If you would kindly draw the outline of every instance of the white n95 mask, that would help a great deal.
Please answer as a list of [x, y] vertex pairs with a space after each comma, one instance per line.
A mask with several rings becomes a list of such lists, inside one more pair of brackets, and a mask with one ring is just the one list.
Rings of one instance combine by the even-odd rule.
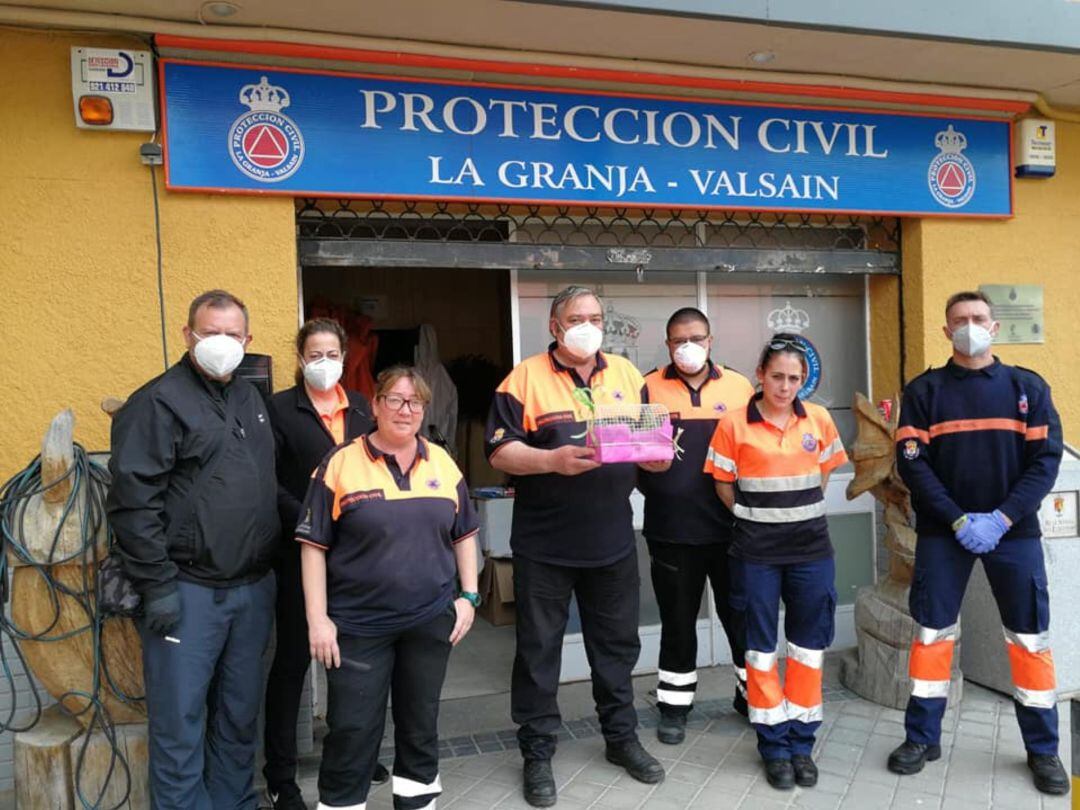
[[220, 379], [228, 376], [240, 365], [245, 353], [244, 345], [228, 335], [220, 334], [203, 338], [192, 332], [198, 340], [192, 350], [195, 359], [199, 366], [211, 376]]
[[343, 365], [342, 361], [327, 357], [323, 357], [305, 364], [303, 368], [303, 375], [306, 382], [313, 388], [320, 391], [329, 391], [336, 385], [343, 373]]
[[985, 328], [976, 324], [966, 324], [952, 332], [952, 341], [954, 348], [962, 354], [969, 357], [978, 357], [989, 351], [992, 344], [992, 334]]
[[602, 330], [590, 323], [586, 322], [564, 330], [563, 342], [566, 349], [576, 356], [582, 358], [590, 357], [598, 352], [602, 344], [603, 338]]

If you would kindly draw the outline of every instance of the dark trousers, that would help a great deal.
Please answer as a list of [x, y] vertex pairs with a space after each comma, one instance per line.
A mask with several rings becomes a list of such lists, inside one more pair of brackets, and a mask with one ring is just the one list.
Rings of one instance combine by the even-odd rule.
[[388, 696], [392, 698], [395, 750], [393, 770], [393, 802], [396, 810], [417, 810], [432, 804], [441, 791], [438, 768], [438, 716], [440, 695], [451, 647], [449, 640], [455, 621], [454, 606], [422, 625], [394, 634], [375, 637], [338, 637], [342, 666], [327, 670], [328, 689], [327, 734], [324, 740], [318, 783], [320, 807], [355, 807], [365, 803], [383, 735]]
[[167, 637], [160, 637], [141, 627], [144, 679], [149, 722], [149, 762], [151, 805], [154, 810], [251, 810], [257, 806], [254, 781], [258, 710], [261, 703], [262, 656], [268, 643], [275, 592], [274, 574], [248, 585], [217, 589], [186, 582], [178, 582], [182, 605], [180, 623]]
[[516, 653], [513, 667], [511, 691], [512, 720], [519, 725], [518, 741], [524, 759], [549, 759], [554, 753], [561, 719], [557, 702], [562, 646], [572, 596], [576, 596], [586, 653], [591, 669], [593, 696], [605, 740], [614, 744], [635, 738], [637, 722], [631, 673], [641, 651], [638, 633], [639, 607], [639, 579], [636, 553], [632, 552], [623, 559], [606, 566], [587, 568], [552, 565], [514, 556], [513, 561], [516, 608]]
[[697, 655], [697, 620], [707, 579], [712, 588], [717, 616], [727, 637], [732, 653], [733, 663], [741, 685], [745, 683], [745, 666], [740, 615], [730, 605], [730, 559], [727, 544], [695, 545], [650, 541], [651, 578], [661, 617], [661, 635], [657, 694], [659, 710], [664, 714], [684, 716], [691, 710], [697, 683], [696, 663]]
[[1016, 715], [1027, 751], [1037, 754], [1056, 754], [1058, 750], [1058, 716], [1054, 686], [1054, 671], [1049, 642], [1049, 595], [1040, 538], [1015, 539], [1003, 542], [984, 556], [971, 554], [952, 537], [918, 537], [914, 574], [909, 599], [911, 613], [919, 627], [911, 658], [912, 694], [907, 707], [905, 723], [908, 740], [924, 744], [938, 744], [948, 691], [956, 625], [967, 584], [976, 559], [981, 560], [1000, 613], [1014, 682]]
[[[822, 716], [822, 668], [824, 651], [834, 638], [836, 600], [834, 559], [828, 558], [803, 563], [769, 564], [733, 559], [732, 598], [735, 609], [744, 610], [748, 688], [749, 719], [757, 734], [759, 752], [764, 759], [789, 759], [793, 754], [810, 755]], [[785, 628], [787, 661], [784, 682], [782, 688], [778, 666], [778, 616], [781, 598], [785, 607]]]
[[278, 589], [275, 610], [276, 645], [273, 662], [267, 679], [264, 721], [264, 750], [265, 762], [263, 773], [269, 788], [274, 792], [284, 785], [295, 782], [298, 758], [296, 731], [301, 698], [310, 661], [308, 630], [301, 576], [299, 544], [293, 543], [297, 548], [288, 549], [283, 560], [276, 568]]

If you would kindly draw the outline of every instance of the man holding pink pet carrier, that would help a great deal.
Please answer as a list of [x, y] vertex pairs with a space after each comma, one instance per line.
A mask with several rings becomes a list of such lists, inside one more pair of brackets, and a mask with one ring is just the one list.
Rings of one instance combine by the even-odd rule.
[[[554, 341], [546, 352], [528, 358], [515, 367], [496, 391], [486, 430], [486, 452], [492, 466], [514, 477], [516, 492], [511, 537], [517, 617], [517, 645], [512, 677], [511, 706], [524, 763], [524, 797], [531, 806], [550, 807], [558, 800], [551, 764], [561, 720], [557, 700], [562, 645], [572, 595], [576, 597], [607, 759], [644, 783], [662, 782], [665, 769], [639, 743], [631, 673], [639, 655], [639, 579], [630, 498], [639, 469], [632, 463], [600, 463], [616, 430], [604, 428], [621, 420], [633, 432], [641, 423], [640, 414], [627, 416], [641, 401], [644, 378], [628, 360], [599, 351], [603, 340], [603, 306], [590, 289], [573, 285], [557, 294], [552, 303], [549, 328]], [[615, 457], [642, 457], [639, 446], [623, 444]], [[671, 448], [665, 461], [641, 462], [642, 468], [660, 471], [670, 466]]]

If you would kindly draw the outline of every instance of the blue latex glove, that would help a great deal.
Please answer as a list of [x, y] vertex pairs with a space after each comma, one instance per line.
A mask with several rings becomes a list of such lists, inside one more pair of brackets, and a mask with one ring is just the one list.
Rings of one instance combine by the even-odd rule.
[[992, 551], [998, 544], [1009, 528], [1001, 512], [996, 510], [992, 513], [976, 513], [969, 516], [968, 522], [971, 526], [967, 544], [961, 541], [970, 552], [977, 554], [982, 554]]
[[967, 550], [974, 553], [971, 543], [972, 533], [972, 514], [966, 514], [964, 522], [959, 529], [955, 532], [957, 541]]

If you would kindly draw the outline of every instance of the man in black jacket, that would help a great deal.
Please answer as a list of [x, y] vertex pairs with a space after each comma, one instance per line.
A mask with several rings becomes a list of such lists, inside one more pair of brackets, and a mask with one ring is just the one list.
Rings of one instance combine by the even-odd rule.
[[188, 351], [179, 363], [135, 392], [113, 419], [108, 510], [126, 573], [143, 599], [144, 615], [140, 623], [149, 729], [151, 801], [156, 810], [179, 808], [255, 808], [253, 780], [262, 664], [272, 622], [275, 586], [271, 569], [279, 527], [273, 437], [265, 403], [254, 386], [233, 374], [250, 339], [247, 309], [238, 298], [220, 289], [194, 298], [183, 332]]

